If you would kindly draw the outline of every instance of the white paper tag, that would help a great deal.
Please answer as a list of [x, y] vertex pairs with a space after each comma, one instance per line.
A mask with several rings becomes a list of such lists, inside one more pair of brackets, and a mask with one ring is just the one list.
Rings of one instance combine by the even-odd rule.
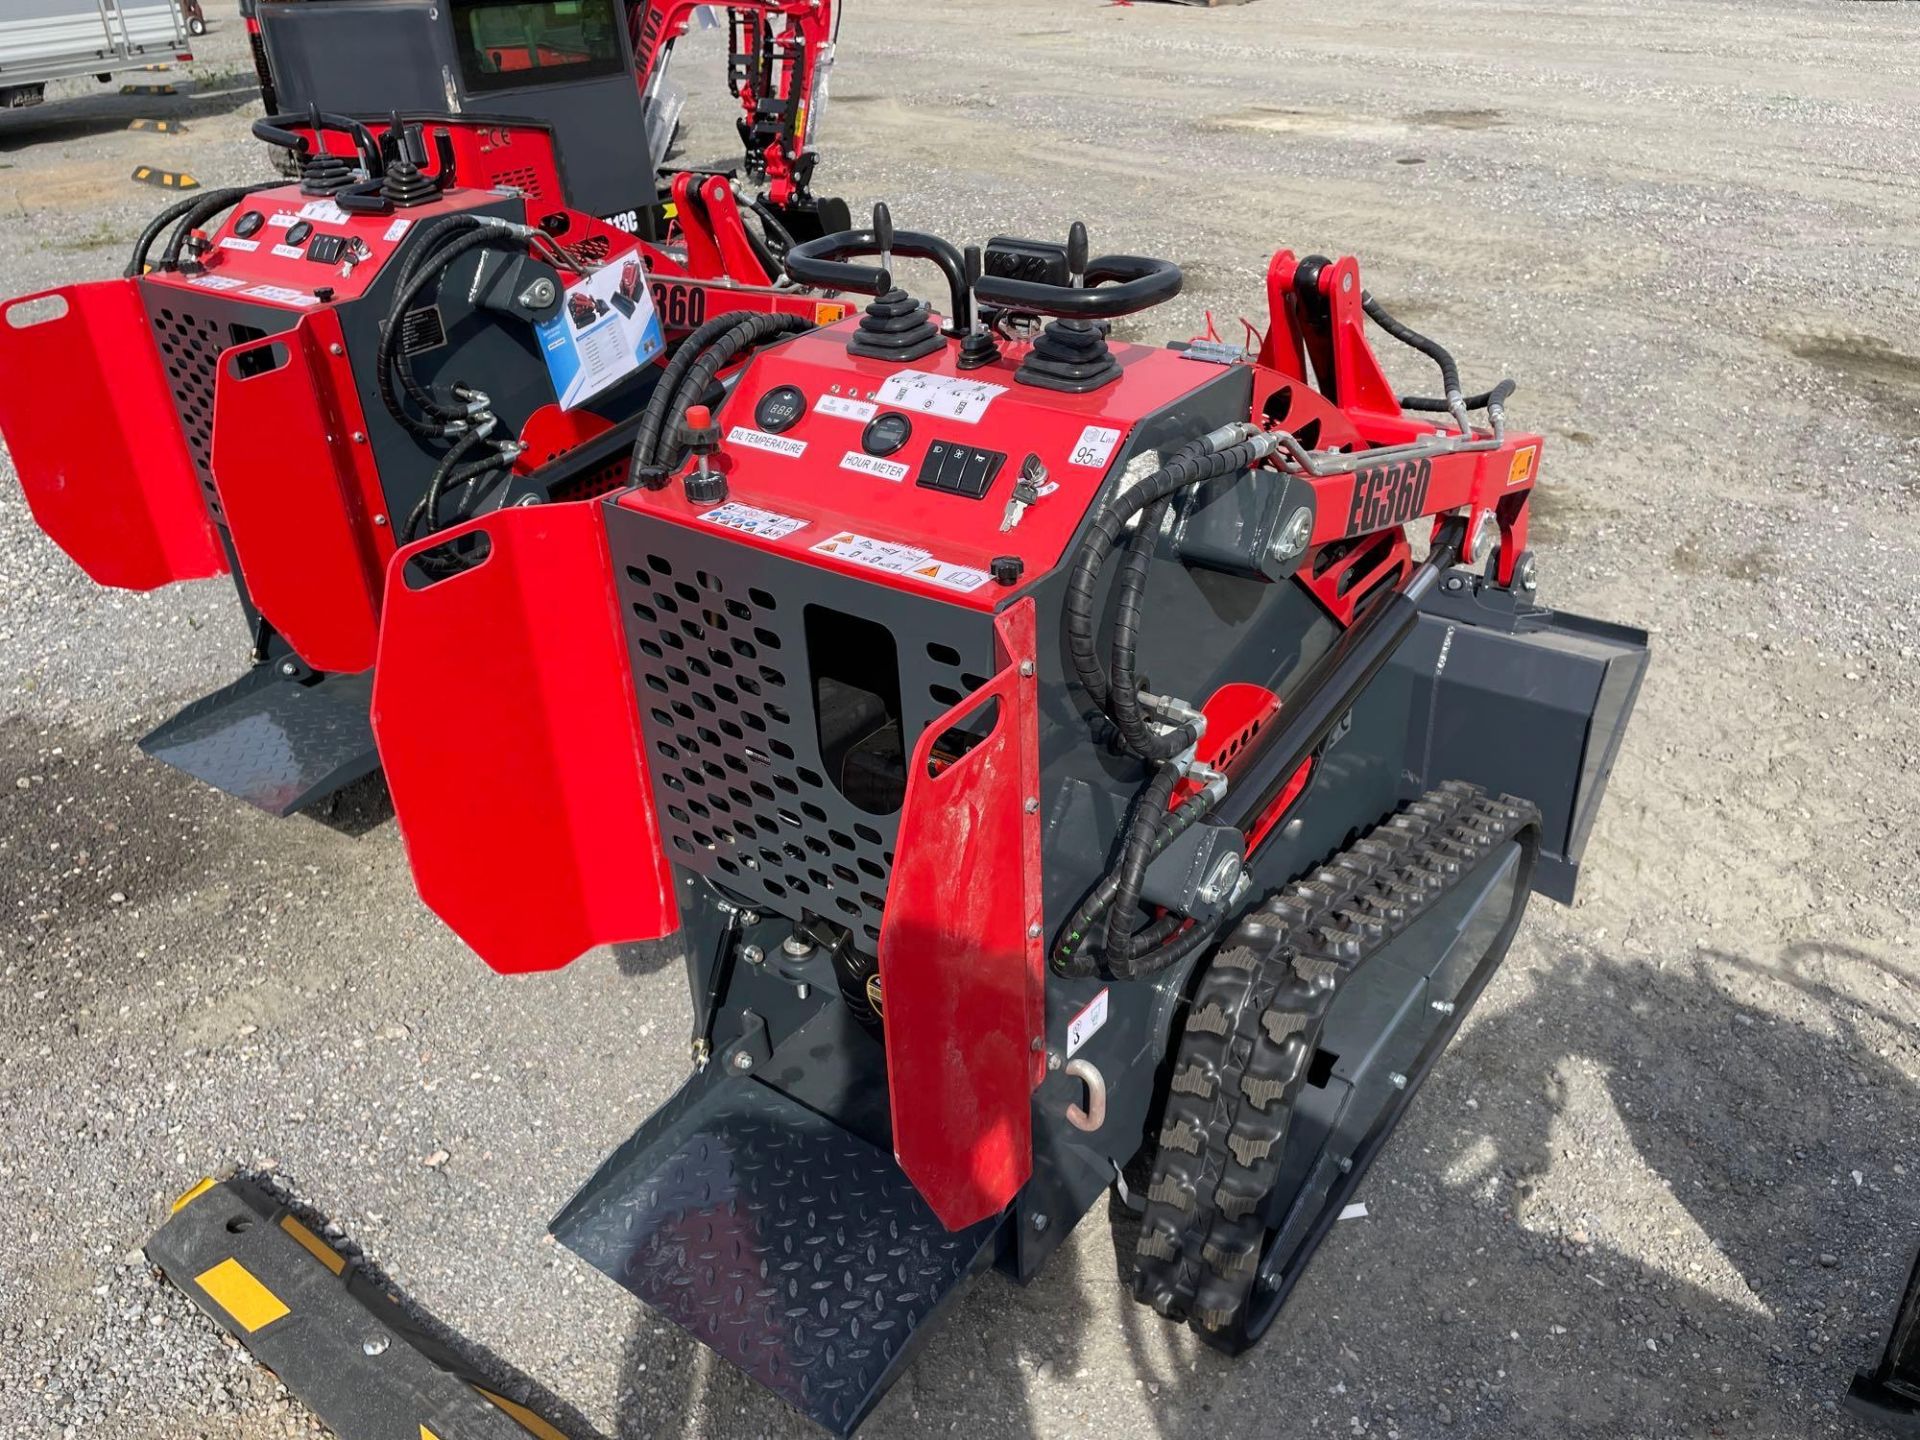
[[801, 458], [807, 447], [807, 442], [786, 436], [737, 425], [731, 428], [727, 438], [730, 443], [792, 458]]
[[878, 406], [867, 402], [840, 396], [827, 395], [821, 397], [815, 402], [814, 409], [817, 413], [844, 418], [863, 423], [871, 420], [877, 412]]
[[313, 200], [301, 206], [300, 216], [310, 220], [331, 224], [346, 224], [350, 217], [338, 204], [331, 200]]
[[729, 502], [702, 513], [699, 517], [704, 522], [769, 539], [778, 539], [805, 528], [810, 521], [734, 502]]
[[1109, 990], [1104, 988], [1068, 1022], [1067, 1031], [1066, 1056], [1070, 1058], [1090, 1040], [1107, 1023], [1109, 1011]]
[[988, 583], [992, 577], [983, 571], [936, 560], [926, 551], [917, 547], [879, 540], [852, 532], [843, 531], [811, 547], [813, 552], [832, 556], [844, 562], [893, 574], [906, 576], [961, 593], [970, 593]]
[[1085, 427], [1069, 456], [1069, 463], [1077, 466], [1105, 469], [1122, 435], [1119, 429], [1090, 425]]
[[906, 464], [868, 455], [859, 451], [847, 451], [839, 463], [840, 468], [871, 475], [893, 482], [901, 481], [907, 476], [910, 467]]
[[905, 370], [888, 377], [877, 393], [882, 402], [918, 412], [969, 423], [978, 423], [994, 399], [1007, 391], [1005, 386]]
[[219, 248], [243, 252], [256, 252], [259, 248], [259, 242], [252, 240], [235, 237], [225, 237], [220, 240]]
[[302, 307], [312, 307], [319, 304], [318, 299], [310, 294], [285, 287], [268, 285], [257, 285], [245, 289], [242, 293], [255, 298]]

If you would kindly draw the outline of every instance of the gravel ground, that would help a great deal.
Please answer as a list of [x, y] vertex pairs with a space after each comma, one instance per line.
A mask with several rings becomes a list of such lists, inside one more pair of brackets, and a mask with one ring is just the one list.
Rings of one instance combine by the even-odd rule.
[[[1330, 17], [1272, 0], [1219, 11], [1006, 0], [850, 0], [822, 187], [960, 240], [1090, 225], [1097, 243], [1181, 259], [1189, 290], [1140, 329], [1171, 337], [1254, 313], [1270, 248], [1359, 253], [1374, 291], [1463, 356], [1470, 377], [1518, 376], [1517, 418], [1550, 437], [1537, 526], [1548, 601], [1653, 629], [1659, 650], [1572, 911], [1536, 905], [1507, 965], [1366, 1186], [1371, 1218], [1341, 1225], [1260, 1351], [1227, 1363], [1125, 1298], [1108, 1225], [1092, 1217], [1033, 1287], [978, 1282], [871, 1422], [871, 1435], [1519, 1437], [1794, 1436], [1854, 1433], [1833, 1402], [1874, 1351], [1919, 1231], [1920, 963], [1914, 960], [1919, 570], [1912, 542], [1919, 457], [1920, 11], [1911, 6], [1700, 0], [1344, 4]], [[305, 1432], [305, 1412], [151, 1276], [136, 1251], [175, 1193], [222, 1165], [273, 1169], [333, 1215], [440, 1317], [569, 1398], [606, 1435], [807, 1434], [795, 1419], [544, 1239], [544, 1221], [682, 1074], [687, 1001], [672, 957], [590, 958], [546, 978], [494, 978], [415, 903], [397, 834], [368, 795], [323, 822], [270, 822], [136, 756], [136, 735], [240, 667], [243, 638], [220, 583], [137, 597], [95, 590], [36, 533], [9, 477], [0, 487], [0, 1037], [14, 1061], [0, 1071], [0, 1432], [19, 1436], [258, 1437]], [[162, 195], [126, 181], [142, 160], [220, 183], [261, 173], [241, 27], [223, 12], [182, 97], [138, 102], [79, 83], [44, 110], [0, 115], [0, 270], [7, 292], [109, 274]], [[730, 133], [711, 84], [689, 150]], [[189, 124], [177, 138], [125, 133], [129, 117], [167, 113]]]

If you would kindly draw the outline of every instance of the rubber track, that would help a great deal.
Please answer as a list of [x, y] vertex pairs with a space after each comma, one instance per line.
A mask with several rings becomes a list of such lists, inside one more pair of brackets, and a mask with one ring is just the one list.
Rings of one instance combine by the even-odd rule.
[[1277, 1181], [1295, 1097], [1308, 1072], [1326, 1013], [1342, 978], [1408, 927], [1498, 848], [1540, 818], [1532, 804], [1509, 796], [1490, 798], [1477, 786], [1450, 781], [1408, 805], [1312, 873], [1284, 888], [1243, 919], [1212, 957], [1193, 998], [1176, 1058], [1135, 1259], [1134, 1297], [1204, 1333], [1228, 1330], [1240, 1319], [1258, 1272], [1265, 1234], [1260, 1205]]

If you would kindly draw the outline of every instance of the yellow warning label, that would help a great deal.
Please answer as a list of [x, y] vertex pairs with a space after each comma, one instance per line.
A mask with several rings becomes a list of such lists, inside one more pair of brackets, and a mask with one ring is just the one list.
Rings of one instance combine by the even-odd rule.
[[195, 1277], [195, 1283], [245, 1331], [252, 1333], [290, 1314], [289, 1308], [235, 1258], [229, 1258]]
[[298, 1220], [289, 1215], [280, 1220], [281, 1228], [299, 1243], [336, 1276], [341, 1274], [345, 1267], [345, 1259]]
[[216, 1182], [210, 1176], [201, 1180], [174, 1201], [170, 1213], [177, 1214], [191, 1202], [212, 1188]]
[[1511, 462], [1507, 484], [1510, 486], [1522, 483], [1528, 479], [1532, 471], [1536, 454], [1536, 447], [1528, 446], [1516, 452]]

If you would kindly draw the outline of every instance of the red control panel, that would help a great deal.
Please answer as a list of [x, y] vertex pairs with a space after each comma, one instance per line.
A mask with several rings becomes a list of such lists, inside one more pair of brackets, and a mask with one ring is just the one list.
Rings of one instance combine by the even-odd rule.
[[[979, 609], [991, 609], [1006, 593], [991, 575], [995, 560], [1017, 559], [1027, 579], [1056, 566], [1110, 469], [1141, 420], [1220, 375], [1218, 368], [1165, 349], [1114, 343], [1121, 378], [1089, 394], [1067, 394], [1015, 382], [1019, 351], [972, 371], [957, 367], [958, 342], [906, 364], [851, 355], [845, 347], [858, 322], [849, 320], [777, 346], [753, 360], [718, 413], [719, 450], [706, 462], [727, 480], [722, 504], [693, 505], [678, 478], [661, 490], [626, 492], [616, 503], [695, 526], [732, 531], [742, 542], [865, 579], [894, 583]], [[1025, 477], [1036, 498], [1019, 505], [1014, 490]]]
[[501, 203], [502, 196], [494, 192], [455, 188], [431, 203], [378, 214], [343, 210], [335, 200], [304, 195], [296, 184], [246, 197], [215, 234], [198, 272], [156, 272], [146, 277], [151, 283], [213, 293], [295, 311], [309, 310], [326, 302], [361, 299], [387, 262], [416, 229], [439, 218]]

